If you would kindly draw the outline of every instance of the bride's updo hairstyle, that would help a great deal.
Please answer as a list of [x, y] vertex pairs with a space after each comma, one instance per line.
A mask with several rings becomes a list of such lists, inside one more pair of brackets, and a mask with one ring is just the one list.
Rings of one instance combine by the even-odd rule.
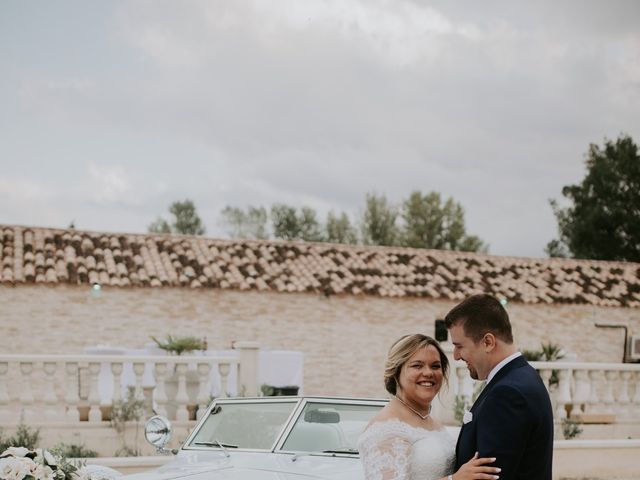
[[439, 353], [444, 380], [448, 383], [449, 360], [437, 341], [430, 337], [422, 334], [414, 334], [412, 335], [406, 335], [397, 340], [390, 348], [385, 365], [384, 380], [386, 390], [394, 396], [397, 390], [398, 381], [402, 367], [419, 349], [432, 345]]

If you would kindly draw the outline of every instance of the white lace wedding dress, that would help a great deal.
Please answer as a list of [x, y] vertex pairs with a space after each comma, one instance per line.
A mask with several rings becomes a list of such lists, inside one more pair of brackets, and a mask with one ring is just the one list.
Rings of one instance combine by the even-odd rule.
[[371, 424], [359, 438], [358, 447], [364, 470], [366, 480], [436, 480], [453, 473], [455, 458], [455, 441], [445, 429], [434, 431], [412, 426], [399, 420], [386, 420]]

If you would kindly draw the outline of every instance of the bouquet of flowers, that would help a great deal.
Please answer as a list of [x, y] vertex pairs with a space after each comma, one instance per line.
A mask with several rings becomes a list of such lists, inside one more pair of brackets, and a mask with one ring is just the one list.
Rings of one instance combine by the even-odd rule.
[[30, 450], [24, 447], [10, 447], [0, 455], [0, 480], [91, 480], [89, 473], [66, 459], [59, 457], [44, 449], [40, 449]]

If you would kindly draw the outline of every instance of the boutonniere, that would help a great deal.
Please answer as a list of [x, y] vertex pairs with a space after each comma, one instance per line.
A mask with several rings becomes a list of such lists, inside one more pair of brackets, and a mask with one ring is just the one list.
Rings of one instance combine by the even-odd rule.
[[473, 415], [471, 411], [465, 411], [463, 417], [463, 424], [465, 424], [465, 425], [469, 423], [473, 420]]

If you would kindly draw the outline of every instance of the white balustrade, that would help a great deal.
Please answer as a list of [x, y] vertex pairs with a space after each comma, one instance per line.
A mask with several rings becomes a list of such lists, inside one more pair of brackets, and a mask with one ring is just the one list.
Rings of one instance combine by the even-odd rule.
[[[193, 419], [193, 412], [197, 410], [201, 415], [209, 404], [212, 393], [226, 397], [229, 390], [229, 377], [233, 371], [237, 379], [240, 362], [237, 358], [226, 356], [62, 355], [0, 355], [0, 420], [2, 424], [17, 423], [21, 418], [26, 422], [38, 421], [75, 423], [81, 420], [96, 423], [109, 420], [107, 407], [125, 399], [128, 393], [122, 386], [133, 386], [135, 398], [147, 402], [147, 410], [152, 405], [156, 413], [165, 415], [173, 413], [171, 420], [185, 421]], [[255, 348], [252, 344], [249, 356], [251, 363], [244, 371], [243, 380], [252, 386], [257, 385], [257, 379], [249, 378], [250, 372], [255, 372]], [[100, 395], [99, 377], [106, 372], [110, 375], [107, 382], [111, 393], [106, 397]], [[142, 384], [147, 368], [152, 373], [153, 385]], [[126, 378], [127, 372], [133, 371], [134, 381]], [[215, 388], [213, 379], [219, 377], [219, 388]], [[166, 387], [173, 381], [173, 393]], [[61, 385], [60, 396], [55, 388]]]
[[[640, 364], [567, 362], [529, 362], [539, 373], [550, 394], [553, 405], [555, 421], [560, 422], [569, 415], [583, 421], [594, 419], [598, 422], [611, 423], [640, 423]], [[452, 373], [449, 380], [452, 391], [463, 397], [469, 398], [470, 392], [467, 383], [470, 377], [466, 365], [462, 362], [452, 362]]]

